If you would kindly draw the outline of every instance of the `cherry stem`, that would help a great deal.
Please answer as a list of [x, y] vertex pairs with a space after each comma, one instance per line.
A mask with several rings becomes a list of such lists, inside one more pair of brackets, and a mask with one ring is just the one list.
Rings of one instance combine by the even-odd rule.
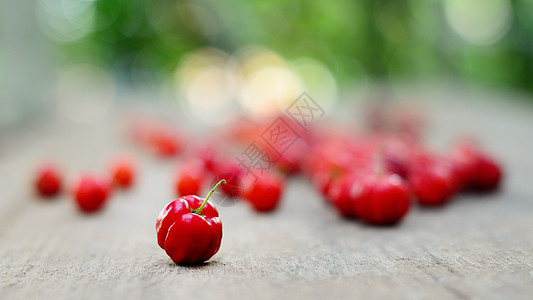
[[374, 169], [376, 176], [381, 177], [385, 174], [384, 157], [384, 148], [383, 144], [380, 144], [377, 149], [374, 155]]
[[226, 180], [224, 179], [222, 179], [212, 188], [206, 197], [204, 201], [200, 207], [192, 211], [192, 212], [200, 215], [204, 207], [208, 201], [211, 196], [215, 191], [222, 183], [226, 184]]

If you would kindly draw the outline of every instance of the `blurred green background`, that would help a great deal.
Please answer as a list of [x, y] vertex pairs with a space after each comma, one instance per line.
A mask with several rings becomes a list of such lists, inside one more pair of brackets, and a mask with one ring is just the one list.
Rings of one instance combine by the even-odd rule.
[[[307, 64], [299, 69], [299, 75], [287, 78], [305, 82], [307, 87], [327, 82], [325, 97], [336, 97], [336, 92], [355, 87], [362, 82], [388, 83], [392, 82], [421, 83], [457, 82], [468, 86], [533, 92], [533, 0], [356, 0], [318, 1], [200, 0], [196, 1], [174, 0], [32, 0], [28, 1], [2, 1], [0, 8], [0, 121], [10, 123], [22, 112], [41, 109], [47, 104], [46, 86], [59, 86], [60, 91], [75, 84], [69, 81], [70, 73], [61, 75], [61, 69], [69, 66], [90, 65], [99, 68], [88, 77], [96, 80], [95, 89], [105, 90], [109, 82], [100, 80], [108, 75], [114, 86], [159, 87], [175, 81], [178, 89], [197, 96], [198, 88], [189, 92], [182, 86], [194, 84], [186, 81], [190, 76], [182, 74], [189, 55], [214, 56], [203, 52], [207, 48], [217, 48], [217, 57], [242, 62], [241, 54], [252, 45], [260, 46], [264, 54], [270, 53], [263, 66], [276, 64], [276, 57], [294, 69], [293, 64], [304, 59]], [[283, 81], [285, 73], [276, 70], [268, 76], [264, 74], [256, 78]], [[260, 86], [250, 97], [256, 97], [262, 89], [268, 91], [268, 87]], [[81, 76], [78, 83], [82, 88], [87, 76]], [[219, 78], [210, 70], [209, 80]], [[285, 93], [285, 98], [294, 97], [289, 93]], [[195, 64], [204, 59], [196, 57]], [[245, 74], [248, 67], [243, 62]], [[291, 89], [298, 90], [297, 83]]]
[[265, 46], [287, 58], [312, 57], [326, 64], [337, 79], [343, 82], [363, 76], [380, 80], [392, 78], [410, 79], [452, 77], [483, 85], [515, 87], [533, 92], [533, 0], [381, 0], [287, 1], [202, 0], [198, 1], [168, 0], [93, 1], [87, 0], [43, 0], [38, 2], [37, 13], [41, 27], [55, 43], [61, 54], [60, 61], [67, 64], [84, 60], [97, 61], [112, 70], [127, 76], [135, 69], [143, 70], [152, 76], [164, 76], [173, 71], [183, 54], [197, 47], [212, 46], [232, 54], [244, 45], [257, 44]]

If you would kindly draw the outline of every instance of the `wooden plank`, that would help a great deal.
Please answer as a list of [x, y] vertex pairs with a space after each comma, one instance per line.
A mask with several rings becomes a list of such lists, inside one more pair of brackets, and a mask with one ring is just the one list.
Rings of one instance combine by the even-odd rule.
[[226, 298], [249, 299], [292, 298], [298, 299], [341, 298], [359, 298], [530, 299], [533, 292], [533, 210], [531, 175], [533, 167], [532, 149], [533, 109], [531, 105], [517, 102], [511, 105], [483, 100], [438, 102], [426, 106], [436, 125], [430, 129], [437, 134], [437, 143], [473, 124], [473, 134], [480, 136], [490, 149], [504, 159], [507, 168], [505, 187], [500, 193], [478, 197], [471, 195], [458, 197], [448, 206], [438, 209], [414, 208], [402, 224], [396, 227], [378, 228], [340, 219], [301, 178], [291, 180], [281, 208], [272, 215], [255, 215], [243, 202], [231, 207], [219, 207], [224, 227], [223, 243], [219, 252], [209, 263], [195, 267], [175, 266], [155, 242], [155, 218], [164, 204], [173, 198], [170, 182], [174, 163], [161, 162], [142, 153], [135, 153], [141, 158], [142, 176], [134, 190], [115, 194], [107, 209], [99, 215], [86, 216], [77, 212], [68, 194], [53, 202], [38, 201], [31, 193], [27, 182], [33, 166], [47, 155], [56, 157], [67, 166], [69, 177], [83, 170], [102, 170], [110, 154], [128, 149], [128, 144], [116, 138], [117, 124], [109, 119], [92, 126], [67, 127], [60, 121], [20, 134], [9, 136], [10, 142], [3, 141], [0, 162], [0, 294], [5, 299], [24, 298], [152, 298]]

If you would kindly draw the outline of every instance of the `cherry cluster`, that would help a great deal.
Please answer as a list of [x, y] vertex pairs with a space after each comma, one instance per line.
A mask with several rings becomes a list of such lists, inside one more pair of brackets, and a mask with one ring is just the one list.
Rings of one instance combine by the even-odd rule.
[[[501, 167], [497, 161], [472, 139], [459, 140], [444, 152], [433, 151], [423, 143], [420, 132], [423, 122], [414, 116], [399, 113], [385, 118], [381, 112], [370, 111], [367, 124], [369, 129], [356, 133], [332, 125], [302, 127], [294, 120], [286, 116], [279, 116], [273, 119], [281, 119], [298, 137], [297, 141], [281, 153], [264, 139], [258, 139], [272, 122], [259, 123], [244, 118], [218, 132], [215, 138], [195, 142], [194, 138], [185, 139], [183, 134], [174, 128], [154, 121], [136, 120], [129, 129], [129, 137], [140, 147], [162, 158], [181, 157], [173, 177], [173, 188], [177, 196], [198, 195], [222, 179], [226, 182], [218, 189], [224, 196], [245, 200], [256, 212], [272, 212], [280, 206], [287, 177], [301, 174], [318, 190], [328, 204], [346, 218], [355, 218], [368, 223], [381, 225], [397, 223], [406, 215], [412, 203], [427, 206], [438, 206], [446, 204], [457, 194], [463, 192], [490, 192], [498, 189], [502, 175]], [[135, 175], [135, 163], [130, 159], [115, 159], [111, 166], [110, 179], [93, 175], [82, 175], [73, 188], [76, 202], [83, 212], [99, 211], [104, 205], [113, 187], [128, 187], [133, 183]], [[41, 195], [49, 197], [56, 195], [61, 189], [61, 178], [59, 169], [52, 165], [46, 165], [37, 172], [36, 186]], [[268, 167], [252, 170], [237, 159], [235, 154], [248, 146], [253, 142], [263, 161], [268, 163]]]
[[238, 144], [239, 138], [235, 132], [221, 134], [226, 142], [214, 139], [194, 143], [186, 149], [183, 135], [177, 131], [171, 129], [167, 126], [147, 120], [136, 120], [135, 124], [129, 129], [130, 136], [137, 145], [162, 158], [171, 158], [177, 156], [181, 157], [173, 176], [173, 188], [177, 196], [198, 195], [204, 192], [206, 188], [223, 179], [227, 182], [219, 187], [222, 197], [229, 197], [233, 200], [244, 199], [256, 212], [270, 212], [277, 208], [283, 193], [285, 183], [283, 174], [272, 168], [268, 168], [259, 172], [249, 172], [231, 153], [230, 147]]
[[[129, 137], [139, 146], [165, 159], [181, 157], [173, 178], [173, 188], [178, 198], [164, 207], [156, 221], [157, 242], [176, 264], [196, 264], [210, 259], [220, 248], [222, 237], [222, 224], [216, 208], [209, 199], [218, 187], [222, 194], [233, 199], [244, 199], [256, 212], [271, 212], [279, 208], [287, 178], [299, 174], [304, 176], [320, 193], [327, 204], [334, 208], [342, 217], [360, 220], [373, 225], [385, 225], [398, 223], [404, 218], [413, 202], [425, 206], [441, 206], [450, 201], [454, 195], [463, 192], [493, 192], [499, 188], [502, 175], [501, 165], [472, 139], [459, 140], [444, 152], [433, 151], [423, 143], [420, 132], [422, 122], [418, 118], [400, 113], [385, 117], [381, 109], [369, 113], [368, 130], [361, 132], [343, 131], [337, 126], [302, 126], [294, 119], [283, 114], [266, 123], [258, 123], [244, 118], [217, 133], [215, 138], [197, 143], [191, 138], [185, 139], [181, 133], [171, 127], [151, 121], [135, 121], [129, 131]], [[136, 175], [135, 163], [132, 159], [118, 158], [111, 163], [109, 177], [82, 174], [73, 186], [75, 203], [82, 212], [90, 213], [101, 210], [105, 206], [113, 187], [128, 188], [134, 183]], [[38, 169], [35, 181], [36, 190], [44, 197], [53, 197], [61, 193], [63, 180], [59, 168], [51, 163]], [[197, 197], [209, 187], [213, 187], [205, 198]], [[238, 157], [236, 149], [246, 149], [254, 151], [242, 151], [243, 157]], [[291, 136], [281, 136], [289, 131]], [[247, 165], [243, 158], [250, 158]]]
[[312, 149], [307, 159], [317, 163], [307, 164], [306, 175], [329, 203], [344, 217], [357, 218], [368, 223], [380, 225], [397, 223], [405, 216], [412, 201], [424, 206], [438, 206], [446, 204], [455, 194], [466, 191], [489, 192], [498, 189], [502, 173], [499, 164], [476, 144], [470, 141], [460, 141], [445, 153], [436, 153], [429, 150], [409, 137], [377, 134], [368, 134], [349, 139], [344, 136], [328, 137]]
[[[303, 174], [320, 193], [326, 201], [344, 217], [355, 218], [371, 224], [381, 225], [397, 223], [406, 215], [412, 203], [427, 206], [438, 206], [446, 204], [457, 194], [463, 192], [490, 192], [498, 189], [502, 176], [501, 165], [473, 139], [459, 139], [447, 151], [439, 152], [431, 150], [423, 141], [421, 131], [425, 123], [417, 114], [400, 110], [386, 115], [382, 109], [369, 111], [366, 130], [357, 133], [341, 129], [337, 126], [311, 126], [303, 128], [295, 120], [283, 115], [273, 118], [270, 122], [258, 123], [244, 118], [227, 127], [225, 131], [218, 134], [224, 142], [214, 140], [193, 146], [183, 153], [183, 161], [177, 169], [174, 182], [177, 196], [200, 194], [207, 184], [226, 178], [227, 183], [219, 189], [228, 196], [245, 198], [256, 211], [267, 212], [277, 208], [284, 189], [286, 177]], [[176, 149], [184, 149], [178, 133], [164, 134], [152, 132], [171, 132], [160, 125], [136, 127], [134, 138], [152, 148], [155, 153], [165, 157], [168, 153], [157, 150], [165, 148], [157, 143], [167, 144], [167, 138], [161, 140], [161, 136], [171, 136]], [[276, 119], [282, 119], [284, 123], [299, 139], [281, 153], [264, 139], [258, 139]], [[252, 170], [235, 160], [235, 156], [228, 155], [228, 148], [239, 149], [245, 148], [254, 142], [263, 159], [269, 162], [269, 169]]]
[[[107, 176], [91, 174], [83, 174], [78, 177], [71, 186], [71, 190], [75, 203], [81, 212], [86, 213], [93, 213], [99, 211], [104, 208], [114, 188], [126, 189], [130, 187], [134, 184], [136, 173], [136, 168], [133, 160], [124, 156], [116, 158], [111, 162]], [[61, 194], [64, 188], [64, 176], [60, 168], [54, 163], [48, 162], [39, 167], [35, 176], [35, 185], [37, 193], [45, 199], [51, 199]]]
[[367, 113], [367, 130], [361, 133], [343, 132], [333, 129], [324, 134], [315, 136], [309, 144], [309, 154], [304, 157], [304, 173], [323, 196], [327, 203], [331, 204], [344, 218], [355, 218], [371, 224], [382, 225], [398, 223], [407, 213], [412, 202], [424, 206], [441, 206], [449, 202], [456, 194], [464, 192], [486, 193], [495, 191], [499, 188], [503, 170], [497, 160], [489, 154], [472, 138], [457, 139], [451, 147], [442, 152], [432, 151], [422, 140], [422, 130], [425, 122], [419, 115], [408, 110], [398, 110], [376, 106]]

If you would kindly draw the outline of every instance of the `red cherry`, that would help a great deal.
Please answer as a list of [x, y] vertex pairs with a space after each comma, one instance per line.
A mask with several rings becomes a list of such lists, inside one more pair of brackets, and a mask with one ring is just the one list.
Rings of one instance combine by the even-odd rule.
[[182, 151], [182, 144], [178, 134], [169, 130], [163, 129], [156, 129], [149, 135], [149, 142], [155, 153], [162, 157], [171, 157], [176, 155]]
[[301, 167], [304, 157], [308, 150], [308, 144], [300, 138], [289, 147], [281, 154], [277, 153], [272, 147], [266, 144], [262, 146], [266, 154], [264, 159], [266, 164], [270, 164], [283, 174], [293, 175], [301, 171]]
[[198, 195], [201, 191], [204, 183], [204, 179], [206, 176], [206, 171], [202, 162], [197, 160], [193, 160], [186, 163], [180, 166], [176, 174], [175, 183], [175, 191], [178, 196], [194, 195]]
[[429, 165], [419, 166], [412, 169], [409, 174], [408, 181], [419, 203], [423, 205], [432, 206], [437, 206], [445, 204], [453, 194], [456, 189], [456, 185], [453, 176], [454, 174], [451, 168], [447, 165], [443, 163], [430, 163]]
[[238, 198], [238, 197], [242, 196], [243, 192], [242, 177], [244, 172], [237, 162], [231, 161], [227, 161], [219, 164], [215, 167], [215, 177], [217, 181], [222, 179], [226, 179], [226, 183], [220, 187], [221, 192], [226, 195]]
[[269, 212], [275, 210], [278, 206], [282, 194], [284, 189], [284, 182], [280, 177], [268, 172], [264, 172], [263, 174], [256, 177], [251, 175], [244, 180], [245, 182], [244, 198], [249, 202], [256, 211], [261, 212]]
[[212, 172], [215, 171], [216, 166], [219, 164], [219, 159], [220, 159], [218, 150], [219, 146], [212, 142], [196, 146], [192, 151], [193, 151], [192, 155], [202, 161], [204, 165], [205, 169], [206, 169]]
[[353, 186], [357, 178], [355, 175], [348, 175], [343, 177], [337, 181], [332, 183], [330, 188], [328, 192], [328, 199], [334, 206], [340, 214], [342, 216], [348, 218], [354, 218], [356, 217], [354, 209], [354, 201], [351, 192]]
[[265, 129], [263, 124], [257, 122], [246, 117], [242, 117], [235, 120], [225, 127], [226, 129], [224, 133], [225, 138], [230, 139], [237, 142], [244, 143], [249, 143], [253, 141], [262, 134]]
[[215, 191], [219, 185], [225, 183], [225, 180], [221, 180], [209, 193], [205, 199], [199, 197], [195, 195], [190, 195], [178, 198], [167, 205], [160, 213], [157, 219], [156, 224], [157, 240], [159, 245], [176, 264], [196, 264], [201, 263], [211, 258], [220, 248], [222, 237], [222, 224], [218, 216], [218, 211], [209, 200], [210, 197]]
[[108, 181], [96, 176], [90, 175], [83, 175], [76, 183], [74, 187], [75, 201], [81, 211], [87, 213], [92, 213], [101, 210], [105, 205], [108, 199], [110, 192], [110, 185]]
[[127, 158], [117, 158], [111, 165], [111, 172], [113, 184], [118, 187], [127, 188], [134, 184], [135, 180], [135, 163], [131, 159]]
[[451, 171], [454, 184], [454, 193], [458, 193], [465, 189], [468, 185], [471, 177], [471, 169], [469, 163], [465, 161], [453, 158], [445, 157], [444, 160], [449, 166]]
[[308, 157], [305, 165], [309, 166], [314, 164], [314, 167], [307, 167], [306, 173], [307, 173], [312, 183], [319, 192], [324, 196], [324, 200], [329, 201], [328, 194], [333, 182], [342, 177], [349, 169], [347, 166], [341, 166], [337, 164], [330, 161], [325, 161], [329, 158], [327, 157], [313, 155], [312, 158]]
[[414, 157], [414, 151], [413, 146], [409, 144], [405, 141], [398, 138], [393, 138], [385, 141], [384, 151], [383, 156], [385, 169], [389, 172], [400, 176], [405, 179], [408, 174], [410, 166]]
[[37, 192], [41, 196], [50, 198], [57, 195], [61, 190], [62, 184], [62, 180], [59, 169], [55, 165], [51, 164], [41, 166], [38, 170], [35, 180], [35, 184]]
[[498, 162], [480, 149], [472, 143], [464, 142], [455, 146], [452, 152], [452, 159], [454, 163], [462, 167], [466, 178], [464, 183], [465, 188], [478, 191], [490, 191], [498, 189], [502, 176], [502, 169]]
[[475, 166], [475, 170], [474, 175], [471, 182], [472, 188], [481, 191], [490, 191], [498, 189], [501, 180], [502, 174], [501, 169], [499, 165], [496, 161], [489, 157], [484, 155], [480, 155]]
[[405, 216], [408, 211], [410, 206], [409, 191], [406, 185], [399, 176], [395, 174], [391, 175], [379, 175], [372, 174], [361, 179], [360, 181], [356, 181], [351, 190], [351, 196], [353, 199], [353, 207], [355, 215], [360, 219], [368, 223], [378, 225], [382, 225], [398, 223]]
[[396, 156], [390, 155], [385, 155], [384, 157], [384, 161], [385, 167], [387, 171], [393, 174], [396, 174], [402, 177], [402, 178], [406, 178], [408, 173], [408, 164], [400, 158]]

